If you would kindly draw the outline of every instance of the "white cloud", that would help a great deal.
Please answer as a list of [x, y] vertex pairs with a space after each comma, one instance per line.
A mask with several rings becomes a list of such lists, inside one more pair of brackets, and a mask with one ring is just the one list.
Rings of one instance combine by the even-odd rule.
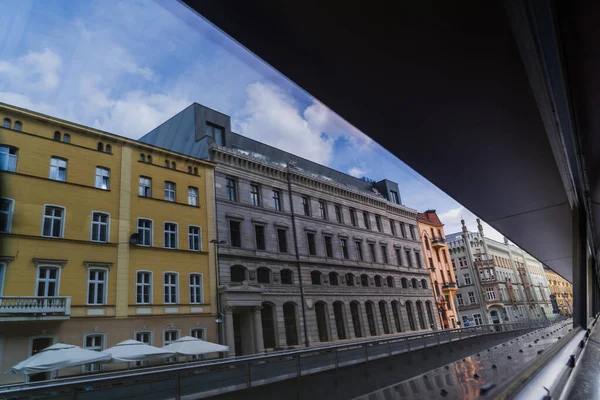
[[4, 75], [4, 79], [9, 79], [12, 86], [16, 86], [28, 91], [51, 91], [57, 88], [60, 82], [59, 71], [62, 66], [62, 60], [60, 56], [52, 50], [46, 48], [41, 51], [30, 51], [25, 55], [9, 62], [5, 61], [0, 61], [0, 74]]
[[369, 170], [356, 166], [354, 166], [348, 169], [348, 174], [354, 177], [359, 178], [366, 176], [368, 174]]
[[[459, 206], [437, 214], [443, 224], [445, 224], [444, 231], [447, 234], [459, 232], [462, 232], [462, 227], [461, 220], [464, 219], [467, 229], [471, 232], [478, 232], [477, 220], [476, 222], [477, 217], [471, 212], [463, 206]], [[503, 235], [484, 221], [481, 220], [485, 236], [500, 242], [503, 242]]]

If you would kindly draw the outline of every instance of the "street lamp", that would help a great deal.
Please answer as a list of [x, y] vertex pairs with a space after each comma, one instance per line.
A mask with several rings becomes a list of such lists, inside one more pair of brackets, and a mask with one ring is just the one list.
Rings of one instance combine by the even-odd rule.
[[216, 285], [217, 291], [216, 295], [217, 307], [217, 317], [215, 321], [217, 323], [218, 331], [218, 336], [219, 344], [223, 344], [223, 330], [222, 325], [225, 315], [221, 309], [219, 289], [219, 276], [218, 253], [218, 246], [226, 243], [226, 241], [213, 239], [209, 242], [215, 245], [215, 259], [216, 281]]

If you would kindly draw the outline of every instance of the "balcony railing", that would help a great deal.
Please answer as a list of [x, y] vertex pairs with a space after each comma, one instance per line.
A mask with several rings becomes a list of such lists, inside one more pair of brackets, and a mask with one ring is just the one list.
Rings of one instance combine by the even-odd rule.
[[440, 247], [444, 245], [445, 245], [446, 242], [444, 238], [442, 237], [434, 237], [431, 241], [432, 246], [435, 247]]
[[31, 319], [66, 319], [70, 318], [71, 296], [35, 297], [37, 296], [4, 296], [0, 298], [0, 320]]

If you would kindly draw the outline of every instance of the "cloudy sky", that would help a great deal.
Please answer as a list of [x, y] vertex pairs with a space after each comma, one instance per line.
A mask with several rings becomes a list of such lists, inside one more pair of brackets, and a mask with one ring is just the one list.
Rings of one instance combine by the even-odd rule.
[[[375, 180], [386, 178], [399, 183], [403, 204], [420, 211], [430, 208], [437, 209], [447, 234], [460, 231], [460, 218], [465, 219], [470, 230], [477, 230], [474, 215], [319, 102], [176, 1], [101, 0], [80, 2], [69, 0], [5, 1], [0, 18], [0, 101], [16, 105], [136, 139], [192, 103], [197, 102], [230, 115], [234, 131], [357, 177], [365, 176]], [[487, 235], [497, 240], [503, 240], [500, 234], [485, 224]]]

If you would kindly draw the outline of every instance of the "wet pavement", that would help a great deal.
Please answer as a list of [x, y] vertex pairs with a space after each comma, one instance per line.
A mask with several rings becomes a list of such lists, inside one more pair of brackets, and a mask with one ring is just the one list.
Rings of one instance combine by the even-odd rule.
[[530, 362], [567, 335], [573, 326], [571, 320], [565, 320], [554, 324], [548, 327], [534, 331], [496, 346], [415, 377], [365, 395], [358, 396], [353, 400], [375, 400], [410, 399], [416, 398], [420, 400], [439, 399], [459, 399], [464, 400], [485, 398], [486, 389], [502, 385], [516, 375]]

